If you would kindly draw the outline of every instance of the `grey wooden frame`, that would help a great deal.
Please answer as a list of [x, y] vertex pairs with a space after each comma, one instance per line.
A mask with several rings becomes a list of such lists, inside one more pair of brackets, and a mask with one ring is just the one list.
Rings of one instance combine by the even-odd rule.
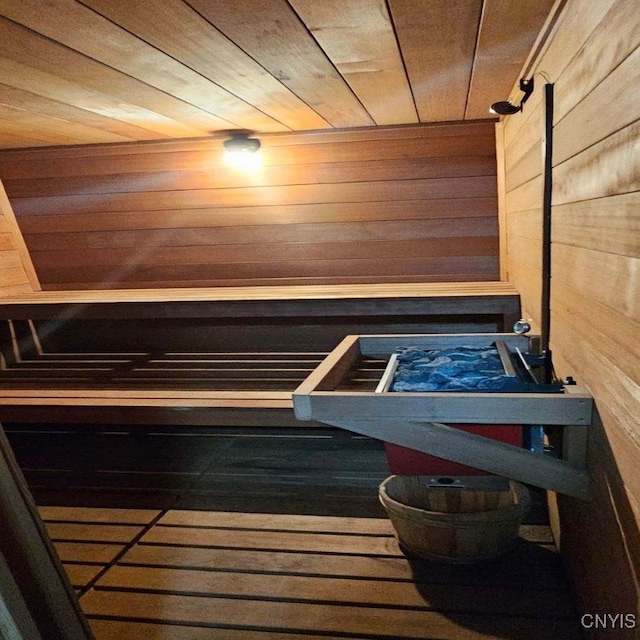
[[[339, 390], [341, 381], [360, 357], [389, 358], [398, 347], [412, 346], [429, 349], [466, 345], [487, 346], [498, 340], [504, 341], [506, 345], [526, 350], [530, 341], [527, 337], [510, 334], [423, 334], [413, 335], [347, 336], [293, 394], [294, 411], [298, 420], [313, 420], [349, 430], [518, 480], [533, 485], [582, 499], [589, 498], [589, 479], [585, 468], [586, 438], [573, 437], [592, 423], [593, 398], [583, 389], [575, 385], [566, 385], [562, 393], [514, 393], [400, 392]], [[561, 426], [571, 433], [571, 449], [562, 453], [558, 459], [446, 426], [457, 423], [547, 425]]]

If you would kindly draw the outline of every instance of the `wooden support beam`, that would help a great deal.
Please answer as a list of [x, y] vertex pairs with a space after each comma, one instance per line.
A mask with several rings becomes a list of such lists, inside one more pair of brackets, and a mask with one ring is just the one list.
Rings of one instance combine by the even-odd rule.
[[39, 339], [35, 331], [33, 324], [30, 320], [9, 320], [14, 342], [14, 348], [17, 355], [17, 361], [32, 359], [38, 357], [42, 352]]
[[293, 393], [294, 407], [298, 419], [311, 419], [326, 422], [343, 419], [347, 420], [356, 415], [374, 422], [381, 417], [392, 417], [400, 420], [454, 423], [504, 424], [591, 425], [592, 399], [584, 390], [577, 388], [574, 394], [546, 393], [404, 392], [390, 393], [335, 391], [314, 391], [305, 395], [301, 386]]
[[401, 420], [382, 416], [379, 420], [349, 418], [326, 423], [361, 434], [479, 469], [584, 500], [590, 499], [589, 478], [585, 469], [562, 460], [531, 452], [522, 448], [463, 431], [444, 424]]

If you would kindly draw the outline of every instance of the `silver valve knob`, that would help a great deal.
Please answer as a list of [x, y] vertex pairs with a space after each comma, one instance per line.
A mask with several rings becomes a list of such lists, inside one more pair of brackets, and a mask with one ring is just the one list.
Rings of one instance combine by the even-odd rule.
[[513, 332], [516, 334], [525, 334], [531, 330], [531, 326], [529, 322], [523, 319], [516, 321], [513, 327]]

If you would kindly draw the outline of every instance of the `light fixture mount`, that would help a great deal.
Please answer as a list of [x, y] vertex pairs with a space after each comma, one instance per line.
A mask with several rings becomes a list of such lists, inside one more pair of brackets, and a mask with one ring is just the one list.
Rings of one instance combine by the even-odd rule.
[[224, 141], [223, 145], [226, 151], [233, 153], [254, 153], [258, 151], [261, 145], [260, 141], [256, 138], [251, 138], [250, 133], [243, 131], [231, 133], [230, 138]]
[[492, 113], [498, 115], [512, 115], [521, 111], [525, 103], [529, 98], [533, 92], [534, 88], [534, 77], [529, 78], [521, 78], [519, 81], [519, 88], [523, 95], [519, 105], [515, 105], [508, 101], [500, 101], [492, 104], [489, 110]]

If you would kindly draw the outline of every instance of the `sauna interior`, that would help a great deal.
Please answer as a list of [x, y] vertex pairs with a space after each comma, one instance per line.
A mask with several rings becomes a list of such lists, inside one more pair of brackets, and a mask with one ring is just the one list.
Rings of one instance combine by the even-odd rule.
[[[342, 639], [636, 639], [640, 596], [640, 244], [639, 147], [640, 21], [634, 0], [52, 0], [0, 0], [0, 420], [3, 426], [2, 518], [13, 524], [0, 535], [0, 622], [10, 638], [227, 640]], [[523, 546], [496, 565], [471, 570], [406, 561], [377, 502], [377, 482], [388, 475], [380, 442], [294, 417], [291, 394], [347, 334], [508, 333], [521, 318], [538, 334], [545, 323], [544, 252], [550, 250], [549, 345], [557, 378], [571, 377], [593, 397], [595, 412], [586, 434], [591, 497], [586, 501], [548, 491], [538, 494], [544, 522], [522, 527]], [[21, 526], [39, 539], [48, 564], [69, 574], [38, 593], [27, 560], [17, 562]], [[239, 133], [260, 143], [252, 168], [228, 165], [223, 144]], [[185, 494], [207, 478], [216, 478], [216, 501], [173, 501], [159, 482], [179, 481]], [[515, 106], [510, 116], [488, 112], [497, 100]], [[545, 198], [550, 198], [550, 243], [544, 236]], [[363, 385], [381, 376], [382, 365], [362, 373]], [[148, 502], [138, 499], [127, 482], [133, 477]], [[45, 528], [27, 507], [34, 500]]]

